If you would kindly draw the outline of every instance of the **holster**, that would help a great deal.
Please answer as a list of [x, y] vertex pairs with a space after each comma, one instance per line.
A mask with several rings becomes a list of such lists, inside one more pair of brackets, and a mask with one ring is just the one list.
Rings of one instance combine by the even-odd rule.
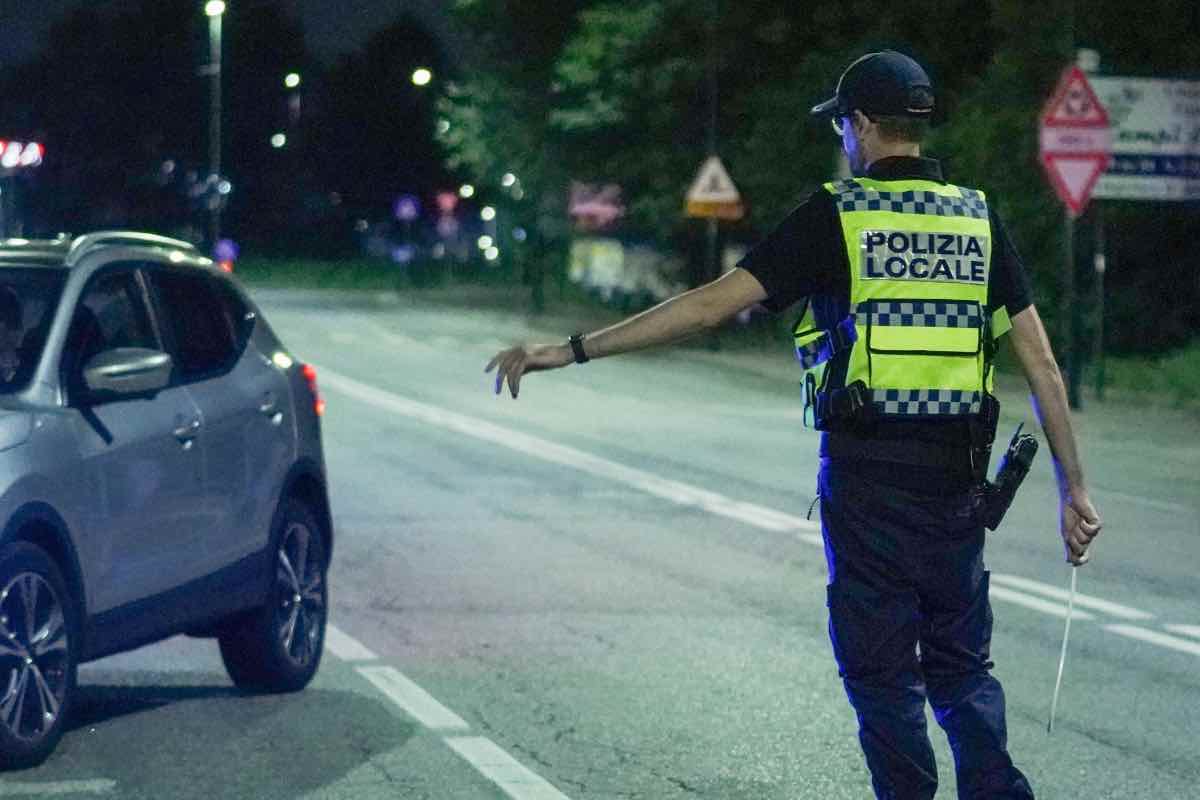
[[858, 380], [841, 389], [813, 393], [814, 426], [817, 430], [828, 431], [844, 430], [852, 426], [870, 421], [874, 415], [874, 407], [870, 400], [870, 393], [863, 381]]
[[984, 484], [987, 478], [992, 446], [996, 435], [999, 418], [999, 402], [991, 393], [984, 392], [980, 408], [980, 413], [971, 417], [968, 422], [970, 437], [970, 458], [972, 478], [976, 484]]

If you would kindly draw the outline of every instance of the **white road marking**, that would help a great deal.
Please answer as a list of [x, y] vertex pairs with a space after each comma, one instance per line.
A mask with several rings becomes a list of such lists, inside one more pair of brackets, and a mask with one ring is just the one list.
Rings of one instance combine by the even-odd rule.
[[[1131, 620], [1146, 620], [1154, 618], [1153, 614], [1082, 593], [1076, 593], [1075, 603], [1076, 607], [1085, 607], [1110, 616]], [[1058, 600], [1065, 606], [1069, 597], [1068, 590], [1019, 576], [999, 573], [991, 573], [991, 582], [998, 582], [1014, 589], [1028, 591]]]
[[1200, 656], [1200, 642], [1194, 642], [1138, 626], [1123, 624], [1107, 624], [1105, 629], [1124, 636], [1178, 651]]
[[[793, 531], [799, 540], [818, 546], [823, 545], [817, 524], [807, 519], [754, 504], [735, 500], [724, 495], [623, 465], [550, 440], [512, 430], [490, 422], [418, 402], [346, 377], [323, 367], [318, 367], [323, 385], [377, 407], [459, 433], [507, 447], [518, 452], [624, 484], [680, 505], [694, 507], [762, 529], [784, 532]], [[1060, 618], [1066, 617], [1066, 591], [1034, 580], [1005, 574], [992, 574], [991, 597]], [[1106, 629], [1168, 648], [1200, 653], [1200, 644], [1130, 625], [1105, 625]], [[1144, 620], [1154, 618], [1150, 613], [1088, 595], [1077, 595], [1075, 605], [1120, 618]], [[1094, 620], [1093, 614], [1078, 608], [1072, 614], [1078, 620]], [[1055, 602], [1029, 594], [1027, 590], [1062, 602]]]
[[[513, 800], [570, 800], [548, 782], [516, 760], [493, 742], [485, 737], [463, 736], [447, 736], [444, 741], [479, 772], [493, 782]], [[469, 724], [396, 669], [389, 666], [361, 666], [356, 670], [407, 713], [429, 729], [443, 731], [470, 731]], [[352, 639], [327, 625], [326, 638], [328, 643], [330, 630], [336, 631], [334, 638], [343, 637], [351, 645], [368, 651]], [[4, 784], [0, 783], [1, 795]]]
[[18, 782], [0, 778], [0, 797], [10, 797], [25, 796], [42, 797], [56, 795], [85, 794], [103, 794], [113, 791], [116, 787], [116, 781], [107, 779], [82, 780], [49, 782]]
[[514, 800], [570, 800], [551, 784], [527, 768], [486, 737], [446, 737], [445, 741], [451, 748], [486, 777], [495, 783], [506, 795]]
[[375, 653], [331, 624], [327, 624], [325, 632], [325, 647], [341, 660], [349, 662], [358, 661], [373, 661], [379, 659]]
[[[450, 430], [504, 446], [537, 458], [577, 469], [595, 476], [613, 480], [684, 506], [695, 507], [763, 529], [778, 531], [817, 531], [819, 526], [809, 520], [750, 503], [734, 500], [724, 495], [623, 465], [550, 440], [512, 430], [486, 421], [421, 403], [359, 382], [322, 367], [318, 367], [322, 385], [381, 408]], [[805, 542], [818, 543], [819, 537], [802, 537]]]
[[[998, 599], [1015, 604], [1061, 618], [1065, 618], [1067, 613], [1066, 604], [1058, 604], [1011, 589], [1001, 586], [992, 585], [989, 589], [989, 598]], [[1072, 618], [1078, 620], [1087, 620], [1094, 619], [1094, 615], [1076, 608], [1072, 613]]]
[[459, 716], [444, 706], [420, 687], [394, 668], [389, 666], [361, 666], [356, 669], [390, 699], [410, 715], [427, 727], [434, 730], [469, 730], [469, 725]]
[[1164, 627], [1171, 632], [1200, 639], [1200, 625], [1165, 624]]

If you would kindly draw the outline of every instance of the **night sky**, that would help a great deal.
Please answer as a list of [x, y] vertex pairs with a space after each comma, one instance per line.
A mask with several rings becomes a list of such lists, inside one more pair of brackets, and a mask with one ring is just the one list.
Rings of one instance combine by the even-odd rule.
[[[405, 10], [410, 10], [422, 17], [436, 36], [444, 41], [447, 37], [447, 26], [442, 10], [446, 0], [289, 0], [285, 0], [286, 5], [299, 12], [306, 29], [308, 44], [318, 56], [328, 59], [361, 46], [372, 32], [392, 21]], [[24, 0], [0, 0], [0, 66], [18, 62], [37, 52], [41, 38], [52, 23], [70, 8], [84, 4], [89, 0], [41, 0], [37, 4]], [[128, 0], [109, 0], [109, 5], [118, 5]], [[240, 0], [226, 0], [232, 7]], [[196, 0], [197, 9], [202, 6], [202, 0]]]

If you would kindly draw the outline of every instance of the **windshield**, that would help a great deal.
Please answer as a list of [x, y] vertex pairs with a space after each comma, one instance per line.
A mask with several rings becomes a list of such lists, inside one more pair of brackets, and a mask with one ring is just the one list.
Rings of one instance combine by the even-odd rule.
[[60, 269], [7, 267], [0, 270], [0, 394], [10, 394], [26, 387], [40, 358], [67, 273]]

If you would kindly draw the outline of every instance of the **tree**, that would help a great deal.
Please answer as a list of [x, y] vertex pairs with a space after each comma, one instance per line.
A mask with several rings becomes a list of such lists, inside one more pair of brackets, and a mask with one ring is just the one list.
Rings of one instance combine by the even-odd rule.
[[[562, 140], [548, 123], [555, 92], [554, 64], [576, 23], [576, 12], [587, 5], [586, 0], [458, 0], [453, 9], [453, 19], [463, 33], [464, 63], [437, 106], [445, 125], [439, 139], [446, 152], [448, 166], [479, 184], [486, 196], [500, 200], [515, 220], [534, 233], [524, 250], [532, 255], [523, 262], [522, 279], [532, 287], [535, 311], [543, 307], [542, 284], [547, 271], [565, 275], [566, 249], [566, 200], [570, 173]], [[503, 175], [511, 173], [520, 181], [504, 190]]]

